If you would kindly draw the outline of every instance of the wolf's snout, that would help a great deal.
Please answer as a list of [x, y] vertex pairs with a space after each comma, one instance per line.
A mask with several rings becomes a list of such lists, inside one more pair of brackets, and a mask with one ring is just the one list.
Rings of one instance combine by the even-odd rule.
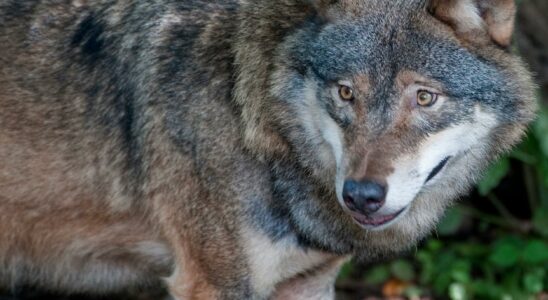
[[385, 203], [386, 189], [383, 185], [372, 181], [364, 181], [346, 180], [343, 189], [343, 198], [346, 205], [351, 211], [366, 215], [372, 214], [378, 211]]

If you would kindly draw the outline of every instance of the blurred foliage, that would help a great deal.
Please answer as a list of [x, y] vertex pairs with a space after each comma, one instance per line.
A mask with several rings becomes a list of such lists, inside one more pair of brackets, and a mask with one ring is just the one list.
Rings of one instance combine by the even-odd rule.
[[437, 235], [427, 241], [409, 257], [366, 267], [366, 273], [362, 274], [350, 263], [340, 277], [357, 276], [364, 286], [375, 287], [384, 297], [397, 296], [413, 299], [429, 298], [458, 300], [465, 299], [537, 299], [548, 290], [548, 107], [543, 107], [527, 138], [515, 150], [492, 165], [486, 172], [483, 180], [478, 184], [475, 198], [461, 203], [448, 211], [437, 229]]

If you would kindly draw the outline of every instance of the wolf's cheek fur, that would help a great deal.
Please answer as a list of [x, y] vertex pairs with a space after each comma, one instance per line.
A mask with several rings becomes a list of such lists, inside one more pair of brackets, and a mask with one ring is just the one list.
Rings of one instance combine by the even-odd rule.
[[334, 181], [336, 194], [339, 201], [342, 201], [342, 192], [344, 181], [344, 168], [343, 164], [344, 156], [341, 130], [338, 126], [332, 119], [328, 117], [323, 120], [324, 125], [321, 130], [323, 138], [327, 141], [331, 147], [336, 164], [336, 173]]
[[319, 83], [310, 78], [304, 77], [284, 68], [280, 68], [271, 78], [271, 93], [279, 102], [274, 104], [279, 106], [276, 111], [282, 111], [283, 116], [277, 117], [284, 120], [280, 125], [291, 148], [293, 148], [298, 158], [298, 162], [315, 180], [331, 190], [336, 191], [338, 195], [342, 195], [342, 189], [344, 178], [344, 142], [342, 130], [328, 112], [319, 96], [322, 90]]
[[[388, 213], [392, 213], [410, 205], [421, 191], [427, 192], [436, 189], [440, 186], [445, 186], [444, 182], [451, 181], [452, 186], [456, 182], [468, 182], [462, 179], [463, 175], [470, 179], [476, 174], [470, 174], [470, 165], [479, 166], [485, 164], [474, 160], [488, 159], [488, 152], [480, 146], [486, 144], [482, 142], [487, 140], [489, 135], [496, 125], [495, 116], [482, 110], [478, 105], [472, 120], [451, 127], [430, 136], [422, 143], [414, 155], [407, 155], [401, 158], [396, 162], [393, 173], [387, 177], [388, 190], [385, 209]], [[433, 169], [442, 161], [450, 157], [447, 165], [436, 175], [430, 181], [426, 182]]]
[[[335, 174], [333, 182], [337, 196], [339, 201], [342, 201], [342, 189], [344, 182], [344, 165], [343, 163], [344, 157], [343, 134], [340, 128], [324, 109], [320, 108], [318, 102], [316, 89], [311, 81], [307, 81], [304, 93], [304, 98], [309, 108], [315, 108], [310, 110], [304, 110], [303, 112], [306, 116], [302, 119], [306, 121], [305, 127], [312, 132], [319, 132], [323, 141], [331, 147], [327, 152], [322, 155], [326, 168], [336, 168], [328, 173]], [[321, 151], [326, 151], [325, 147], [317, 150]]]

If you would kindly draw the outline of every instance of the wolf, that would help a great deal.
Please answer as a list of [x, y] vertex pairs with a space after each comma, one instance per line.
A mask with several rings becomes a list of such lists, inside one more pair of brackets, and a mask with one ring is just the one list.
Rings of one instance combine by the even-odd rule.
[[151, 0], [1, 0], [0, 13], [0, 285], [8, 289], [36, 287], [67, 293], [101, 294], [163, 285], [174, 299], [333, 299], [335, 278], [342, 263], [351, 258], [370, 260], [407, 250], [430, 232], [446, 207], [471, 187], [488, 164], [519, 141], [536, 111], [531, 74], [510, 48], [516, 7], [513, 0]]

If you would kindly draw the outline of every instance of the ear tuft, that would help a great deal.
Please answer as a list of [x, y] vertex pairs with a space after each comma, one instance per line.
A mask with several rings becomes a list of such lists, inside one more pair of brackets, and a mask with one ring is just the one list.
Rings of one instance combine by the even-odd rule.
[[500, 46], [507, 47], [510, 45], [513, 31], [516, 11], [516, 6], [514, 0], [429, 0], [429, 10], [431, 14], [443, 22], [451, 26], [459, 36], [466, 38], [472, 36], [477, 36], [478, 33], [482, 33]]
[[488, 32], [493, 40], [500, 45], [506, 47], [511, 44], [512, 35], [514, 30], [516, 10], [516, 5], [514, 0], [484, 0], [479, 2], [480, 10], [488, 28]]
[[475, 0], [431, 0], [429, 10], [433, 15], [442, 21], [450, 25], [459, 33], [465, 33], [482, 27], [483, 23], [483, 19], [481, 18], [479, 10], [475, 3]]

